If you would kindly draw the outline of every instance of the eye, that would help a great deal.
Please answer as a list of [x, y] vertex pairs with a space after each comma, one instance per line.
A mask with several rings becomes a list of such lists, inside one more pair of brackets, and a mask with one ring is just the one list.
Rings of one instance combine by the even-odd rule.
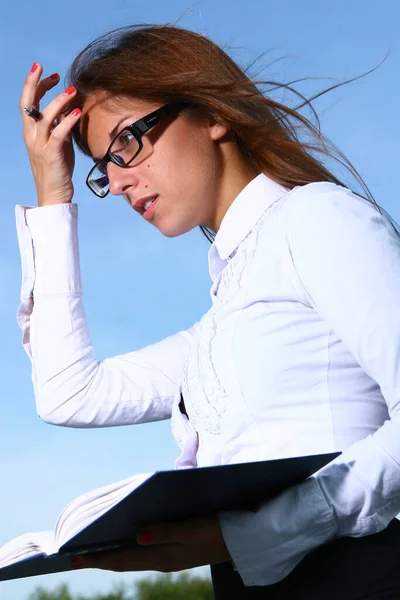
[[135, 137], [132, 134], [129, 130], [125, 130], [121, 132], [121, 133], [118, 137], [118, 143], [121, 148], [124, 148], [130, 145]]

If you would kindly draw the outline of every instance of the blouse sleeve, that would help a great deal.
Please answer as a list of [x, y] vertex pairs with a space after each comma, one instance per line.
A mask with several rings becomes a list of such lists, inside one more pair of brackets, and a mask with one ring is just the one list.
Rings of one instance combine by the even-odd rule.
[[240, 511], [221, 513], [220, 520], [227, 546], [245, 585], [268, 585], [283, 579], [308, 553], [323, 543], [340, 536], [360, 537], [380, 532], [400, 511], [400, 240], [386, 217], [382, 216], [372, 204], [343, 188], [329, 184], [313, 184], [293, 194], [288, 202], [286, 216], [286, 233], [293, 264], [293, 275], [314, 307], [341, 339], [366, 373], [378, 383], [388, 406], [389, 419], [371, 435], [349, 447], [335, 460], [299, 486], [295, 486], [261, 507], [257, 514]]
[[96, 360], [83, 308], [77, 229], [78, 206], [74, 203], [36, 208], [16, 206], [16, 220], [22, 267], [21, 302], [16, 316], [23, 333], [22, 343], [32, 363], [32, 376], [38, 414], [44, 420], [52, 424], [74, 427], [95, 427], [121, 425], [160, 420], [171, 417], [172, 403], [193, 336], [193, 329], [181, 332], [140, 350], [100, 361]]

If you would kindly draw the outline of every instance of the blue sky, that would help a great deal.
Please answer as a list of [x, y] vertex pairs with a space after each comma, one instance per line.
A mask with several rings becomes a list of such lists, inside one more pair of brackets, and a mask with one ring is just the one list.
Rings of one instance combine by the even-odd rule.
[[[0, 400], [1, 404], [0, 435], [0, 545], [23, 532], [52, 528], [63, 505], [84, 491], [139, 472], [170, 468], [177, 454], [168, 422], [131, 427], [96, 430], [75, 430], [53, 427], [41, 422], [35, 412], [29, 362], [20, 345], [20, 334], [15, 321], [20, 285], [20, 266], [14, 220], [14, 204], [35, 205], [35, 191], [21, 135], [18, 101], [23, 81], [34, 60], [43, 63], [47, 75], [57, 70], [63, 78], [75, 54], [97, 35], [124, 24], [142, 22], [166, 23], [181, 18], [180, 25], [207, 35], [224, 47], [244, 66], [267, 49], [262, 66], [282, 57], [263, 72], [266, 78], [286, 81], [304, 76], [343, 79], [361, 74], [378, 64], [389, 50], [389, 58], [376, 72], [315, 102], [325, 132], [349, 157], [367, 181], [378, 202], [400, 222], [400, 194], [397, 186], [400, 130], [398, 114], [400, 50], [398, 34], [400, 6], [397, 0], [279, 1], [202, 0], [192, 5], [188, 1], [86, 0], [57, 4], [50, 0], [17, 3], [2, 3], [0, 10], [0, 64], [2, 76], [1, 112], [3, 116], [1, 156], [0, 249]], [[80, 206], [80, 244], [86, 309], [95, 349], [99, 359], [142, 347], [191, 324], [206, 310], [209, 304], [209, 280], [207, 270], [207, 243], [197, 230], [173, 241], [162, 236], [118, 199], [96, 200], [83, 183], [89, 166], [86, 158], [78, 156], [75, 178], [76, 200]], [[38, 584], [52, 588], [60, 581], [67, 581], [75, 591], [107, 589], [113, 581], [133, 581], [134, 576], [89, 571], [43, 577], [0, 584], [0, 600], [23, 600]], [[324, 80], [304, 84], [301, 89], [308, 93], [331, 82]]]

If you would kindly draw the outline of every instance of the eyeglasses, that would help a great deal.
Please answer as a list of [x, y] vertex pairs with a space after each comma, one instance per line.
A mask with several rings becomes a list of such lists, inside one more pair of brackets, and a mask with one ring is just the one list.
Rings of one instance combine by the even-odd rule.
[[109, 180], [107, 174], [107, 165], [109, 161], [123, 168], [134, 165], [136, 159], [140, 153], [140, 162], [152, 153], [153, 147], [151, 142], [148, 136], [143, 137], [148, 131], [162, 120], [174, 112], [179, 111], [182, 106], [182, 103], [170, 103], [161, 107], [121, 130], [112, 141], [104, 157], [94, 165], [87, 176], [86, 183], [92, 192], [98, 197], [103, 198], [109, 193]]

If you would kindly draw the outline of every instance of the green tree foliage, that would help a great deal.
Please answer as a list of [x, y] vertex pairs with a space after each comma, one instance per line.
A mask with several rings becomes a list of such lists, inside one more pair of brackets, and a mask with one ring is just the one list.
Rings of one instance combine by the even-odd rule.
[[125, 585], [114, 586], [114, 587], [111, 591], [104, 593], [98, 593], [87, 595], [73, 595], [66, 584], [63, 584], [51, 591], [46, 590], [40, 586], [30, 595], [28, 600], [136, 600], [135, 592], [129, 593]]
[[48, 592], [45, 588], [39, 587], [29, 596], [29, 600], [76, 600], [70, 593], [67, 585], [63, 584], [56, 589]]
[[190, 576], [186, 573], [182, 573], [177, 578], [169, 574], [158, 576], [153, 579], [144, 579], [138, 582], [136, 588], [136, 600], [214, 600], [214, 596], [211, 582], [207, 579]]
[[187, 573], [182, 573], [176, 576], [169, 574], [165, 574], [147, 578], [140, 580], [130, 589], [125, 585], [114, 586], [111, 591], [92, 594], [88, 595], [78, 595], [72, 594], [67, 585], [63, 584], [51, 591], [39, 587], [30, 595], [28, 600], [214, 600], [214, 596], [210, 580], [202, 577], [192, 576]]

